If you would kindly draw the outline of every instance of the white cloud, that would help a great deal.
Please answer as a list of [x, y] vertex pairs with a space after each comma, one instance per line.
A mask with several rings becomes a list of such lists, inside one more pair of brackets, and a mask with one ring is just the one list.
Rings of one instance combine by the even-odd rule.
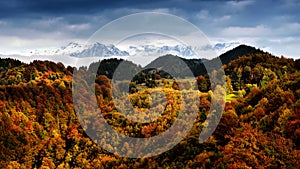
[[224, 16], [217, 18], [217, 17], [212, 20], [217, 23], [218, 23], [230, 20], [231, 19], [231, 15], [224, 15]]
[[3, 26], [7, 25], [7, 22], [3, 21], [0, 21], [0, 26]]
[[168, 8], [158, 8], [150, 11], [153, 11], [151, 12], [165, 13], [171, 13], [171, 10]]
[[291, 41], [290, 40], [286, 41], [275, 42], [264, 42], [265, 46], [268, 46], [269, 52], [277, 56], [281, 56], [282, 55], [286, 57], [297, 59], [300, 59], [300, 51], [295, 49], [299, 48], [300, 44], [300, 40], [298, 39], [297, 41], [296, 39]]
[[204, 21], [204, 23], [209, 24], [218, 24], [225, 23], [225, 22], [230, 20], [232, 17], [233, 16], [228, 14], [224, 15], [216, 15], [216, 13], [212, 13], [207, 10], [202, 10], [198, 12], [193, 16], [199, 23], [200, 21], [200, 23]]
[[163, 13], [167, 13], [169, 14], [178, 12], [179, 11], [175, 8], [159, 8], [147, 9], [133, 8], [129, 8], [125, 7], [127, 8], [120, 8], [105, 10], [100, 14], [105, 15], [117, 16], [117, 18], [132, 14], [136, 13], [147, 12], [154, 12]]
[[210, 17], [209, 12], [208, 10], [202, 10], [196, 14], [196, 18], [201, 19], [208, 19]]
[[65, 38], [57, 39], [55, 35], [53, 35], [53, 38], [43, 39], [45, 38], [34, 38], [36, 39], [23, 38], [15, 36], [0, 36], [0, 44], [5, 44], [0, 49], [0, 54], [8, 55], [15, 54], [24, 55], [29, 56], [31, 51], [33, 51], [37, 49], [47, 49], [56, 48], [64, 45], [69, 43], [70, 41], [81, 42], [85, 42], [79, 39], [73, 39]]
[[74, 31], [82, 31], [90, 29], [91, 25], [88, 23], [85, 23], [81, 24], [76, 24], [68, 25], [65, 27], [69, 30]]
[[296, 37], [284, 37], [282, 38], [278, 38], [270, 39], [269, 42], [274, 43], [282, 44], [283, 45], [285, 43], [289, 43], [297, 41], [300, 41], [300, 40], [299, 36], [298, 38]]
[[254, 27], [240, 27], [238, 26], [228, 27], [222, 30], [221, 33], [222, 36], [233, 37], [251, 37], [264, 36], [269, 35], [272, 31], [270, 29], [263, 25], [258, 25]]
[[63, 22], [64, 18], [62, 17], [56, 17], [52, 18], [42, 19], [34, 22], [36, 23], [34, 24], [45, 27], [50, 26], [56, 25], [62, 22]]
[[286, 25], [287, 29], [289, 30], [287, 31], [295, 31], [300, 32], [300, 23], [294, 22], [296, 23], [290, 23]]
[[256, 37], [260, 38], [277, 39], [284, 38], [292, 36], [295, 37], [299, 37], [300, 31], [300, 23], [296, 22], [293, 22], [289, 23], [281, 23], [277, 25], [271, 25], [273, 26], [266, 25], [262, 25], [262, 24], [255, 26], [251, 27], [231, 26], [225, 28], [221, 30], [219, 36], [224, 37], [233, 37], [231, 38], [238, 37]]
[[297, 59], [299, 59], [300, 57], [300, 51], [295, 49], [299, 48], [300, 44], [300, 37], [281, 37], [283, 38], [275, 37], [267, 37], [269, 38], [261, 37], [222, 37], [224, 38], [216, 37], [211, 37], [210, 40], [214, 43], [222, 43], [235, 42], [239, 42], [240, 44], [244, 44], [258, 48], [259, 48], [276, 56], [280, 56], [282, 55], [286, 57]]
[[292, 8], [296, 7], [300, 5], [300, 1], [298, 0], [284, 0], [286, 1], [282, 1], [282, 6], [288, 8]]
[[245, 7], [254, 3], [256, 1], [252, 0], [243, 0], [241, 1], [228, 1], [226, 4], [230, 7], [237, 10], [241, 10], [245, 8]]

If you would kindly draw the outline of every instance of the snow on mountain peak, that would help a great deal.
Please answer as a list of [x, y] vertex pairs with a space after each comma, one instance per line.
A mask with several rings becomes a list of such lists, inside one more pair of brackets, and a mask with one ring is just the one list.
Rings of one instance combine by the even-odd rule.
[[113, 45], [105, 45], [98, 42], [95, 43], [89, 47], [85, 49], [80, 52], [75, 53], [71, 53], [70, 56], [79, 57], [100, 57], [117, 56], [128, 56], [129, 54], [128, 52], [124, 51], [122, 51]]
[[59, 55], [64, 56], [83, 57], [92, 57], [94, 56], [99, 57], [118, 56], [126, 56], [130, 55], [125, 51], [122, 51], [113, 45], [105, 45], [98, 42], [92, 44], [84, 45], [75, 42], [71, 42], [67, 45], [59, 48], [54, 49], [38, 50], [31, 52], [34, 55]]
[[141, 45], [139, 46], [129, 46], [128, 50], [127, 50], [131, 56], [137, 55], [139, 54], [146, 55], [150, 55], [163, 56], [161, 55], [171, 54], [183, 57], [188, 57], [195, 56], [195, 54], [191, 46], [184, 46], [180, 45], [170, 46], [164, 45], [164, 46], [146, 45]]
[[[119, 57], [128, 56], [155, 56], [157, 57], [168, 54], [176, 55], [182, 57], [190, 57], [188, 58], [196, 57], [196, 51], [199, 51], [199, 48], [194, 47], [190, 46], [180, 45], [175, 45], [171, 46], [167, 45], [160, 46], [152, 45], [142, 45], [130, 46], [125, 50], [121, 50], [113, 44], [107, 45], [97, 42], [85, 45], [75, 42], [71, 42], [67, 45], [59, 48], [42, 50], [38, 50], [31, 52], [34, 55], [45, 55], [52, 56], [50, 55], [63, 56], [69, 56], [81, 58], [86, 57], [111, 57], [115, 56]], [[219, 54], [229, 50], [241, 44], [237, 42], [230, 42], [228, 43], [217, 43], [213, 45], [208, 45], [200, 49], [202, 51], [206, 51], [210, 50], [214, 51]]]

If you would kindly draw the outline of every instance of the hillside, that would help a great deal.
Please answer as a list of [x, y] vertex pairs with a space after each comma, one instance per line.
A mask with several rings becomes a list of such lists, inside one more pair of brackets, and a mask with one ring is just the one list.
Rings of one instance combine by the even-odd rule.
[[[189, 134], [172, 149], [156, 156], [145, 158], [133, 158], [121, 157], [100, 147], [89, 137], [85, 131], [92, 130], [100, 131], [97, 119], [99, 115], [87, 107], [85, 122], [82, 126], [74, 109], [74, 101], [72, 97], [72, 89], [74, 72], [78, 73], [80, 84], [86, 86], [86, 90], [82, 89], [79, 93], [82, 103], [87, 103], [91, 101], [89, 88], [95, 89], [97, 103], [102, 115], [114, 129], [127, 136], [142, 138], [148, 138], [163, 133], [178, 120], [178, 109], [186, 110], [193, 105], [182, 105], [182, 98], [177, 82], [172, 79], [165, 79], [166, 72], [145, 71], [143, 80], [147, 81], [152, 80], [153, 85], [147, 85], [132, 82], [130, 86], [136, 90], [129, 95], [129, 100], [120, 96], [117, 100], [117, 106], [126, 107], [129, 102], [135, 107], [134, 111], [144, 111], [153, 105], [153, 114], [142, 113], [137, 116], [143, 119], [150, 119], [163, 109], [162, 115], [150, 123], [137, 123], [129, 120], [119, 112], [112, 97], [110, 79], [115, 69], [122, 60], [105, 60], [99, 70], [95, 67], [96, 63], [87, 68], [78, 69], [47, 61], [37, 61], [27, 64], [11, 59], [0, 59], [0, 168], [126, 168], [296, 168], [300, 168], [300, 77], [299, 60], [276, 57], [250, 47], [240, 46], [220, 56], [225, 70], [227, 87], [219, 90], [224, 90], [227, 94], [225, 107], [221, 121], [212, 136], [204, 144], [199, 144], [198, 139], [202, 128], [208, 124], [204, 121], [210, 116], [210, 102], [215, 95], [210, 90], [209, 74], [197, 74], [197, 83], [199, 91], [195, 89], [200, 100], [196, 119]], [[202, 72], [200, 60], [183, 60], [192, 67], [193, 73]], [[121, 151], [130, 154], [129, 150], [133, 148], [137, 150], [142, 147], [130, 147], [124, 143]], [[129, 68], [137, 71], [142, 68], [130, 62], [125, 62]], [[159, 89], [165, 93], [161, 95], [154, 95], [150, 100], [149, 95]], [[98, 76], [88, 73], [88, 70], [98, 71]], [[89, 80], [96, 76], [95, 83], [88, 84]], [[165, 106], [160, 104], [163, 99], [167, 100]], [[181, 130], [174, 130], [174, 135], [179, 134]], [[167, 56], [160, 59], [169, 59], [175, 56]], [[161, 60], [157, 60], [158, 64], [163, 64]], [[151, 76], [150, 72], [160, 76]]]
[[226, 52], [220, 55], [219, 57], [221, 60], [223, 64], [227, 64], [233, 60], [234, 60], [241, 56], [244, 56], [252, 54], [267, 54], [267, 52], [265, 52], [259, 49], [256, 49], [255, 47], [244, 45], [239, 45], [233, 49]]
[[[145, 69], [154, 68], [159, 68], [157, 71], [161, 77], [166, 77], [166, 74], [162, 70], [167, 69], [171, 72], [177, 71], [182, 72], [186, 72], [191, 70], [194, 76], [205, 75], [207, 72], [206, 68], [203, 62], [206, 62], [206, 66], [214, 66], [214, 64], [217, 60], [216, 58], [211, 60], [203, 59], [189, 59], [168, 54], [169, 55], [164, 55], [154, 60], [145, 67]], [[90, 65], [89, 70], [96, 72], [97, 65], [99, 65], [99, 69], [97, 72], [100, 75], [105, 75], [111, 79], [114, 71], [118, 66], [122, 62], [128, 66], [128, 70], [133, 70], [134, 72], [143, 68], [129, 61], [121, 59], [117, 59], [113, 58], [114, 59], [105, 59], [100, 62], [94, 63]], [[240, 45], [233, 49], [226, 52], [217, 58], [221, 60], [222, 64], [227, 64], [231, 61], [237, 59], [242, 56], [245, 56], [253, 54], [269, 54], [253, 47], [245, 45]], [[183, 62], [175, 62], [176, 58], [180, 58]], [[217, 69], [220, 67], [216, 67], [213, 69]], [[176, 65], [180, 63], [182, 65]], [[182, 74], [181, 76], [186, 76]]]

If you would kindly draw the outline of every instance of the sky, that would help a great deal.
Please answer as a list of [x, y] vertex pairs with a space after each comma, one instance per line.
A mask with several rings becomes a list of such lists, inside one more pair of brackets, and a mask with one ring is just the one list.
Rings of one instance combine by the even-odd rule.
[[11, 0], [7, 1], [0, 1], [0, 54], [4, 55], [25, 53], [31, 50], [43, 48], [53, 48], [62, 46], [72, 42], [85, 42], [98, 30], [105, 25], [121, 17], [132, 14], [143, 12], [160, 12], [175, 15], [184, 19], [196, 26], [201, 30], [211, 43], [238, 42], [254, 46], [267, 51], [275, 55], [296, 58], [300, 58], [300, 1], [296, 0], [269, 0], [263, 1], [255, 0], [233, 1], [221, 1], [171, 0], [161, 1], [157, 0], [145, 1], [138, 0], [124, 1], [78, 0]]

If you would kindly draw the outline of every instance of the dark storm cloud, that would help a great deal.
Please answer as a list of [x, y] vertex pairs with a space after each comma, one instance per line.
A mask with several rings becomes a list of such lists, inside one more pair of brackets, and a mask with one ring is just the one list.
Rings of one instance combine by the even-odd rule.
[[157, 0], [145, 1], [110, 1], [88, 0], [89, 1], [83, 0], [38, 0], [34, 1], [26, 0], [12, 0], [8, 1], [0, 1], [0, 16], [3, 18], [9, 18], [15, 16], [22, 17], [22, 15], [35, 14], [39, 13], [45, 15], [54, 15], [54, 16], [66, 14], [78, 14], [97, 13], [104, 10], [119, 8], [142, 8], [146, 9], [153, 8], [159, 6], [166, 6], [170, 7], [170, 5], [174, 5], [179, 4], [171, 1], [161, 2]]
[[208, 1], [186, 0], [170, 0], [166, 1], [156, 0], [148, 0], [144, 1], [134, 0], [107, 1], [95, 0], [34, 0], [36, 1], [28, 0], [11, 0], [7, 1], [0, 1], [0, 18], [25, 17], [58, 16], [74, 14], [94, 14], [103, 11], [125, 8], [150, 10], [157, 8], [176, 8], [184, 10], [188, 13], [192, 13], [208, 7], [216, 6], [225, 1]]
[[[116, 9], [132, 9], [149, 10], [161, 8], [176, 9], [178, 14], [191, 20], [198, 20], [194, 16], [202, 10], [206, 10], [214, 17], [220, 17], [226, 15], [237, 15], [233, 19], [236, 25], [250, 26], [254, 24], [262, 22], [267, 23], [270, 21], [270, 17], [275, 16], [279, 14], [297, 15], [299, 14], [299, 2], [291, 0], [287, 1], [260, 1], [256, 2], [252, 0], [238, 1], [207, 1], [185, 0], [171, 0], [167, 1], [155, 0], [140, 1], [136, 0], [131, 1], [129, 0], [125, 1], [123, 0], [119, 1], [79, 0], [37, 0], [33, 1], [29, 0], [10, 0], [8, 1], [0, 1], [0, 19], [5, 20], [14, 19], [18, 20], [22, 18], [31, 18], [33, 19], [49, 17], [61, 17], [73, 15], [78, 16], [82, 15], [89, 16], [106, 13], [108, 18], [120, 17], [115, 14]], [[69, 17], [69, 22], [77, 22], [79, 19]], [[299, 17], [296, 18], [299, 22]]]
[[115, 1], [83, 0], [37, 0], [33, 1], [27, 0], [10, 0], [6, 1], [0, 1], [0, 35], [1, 41], [14, 37], [18, 39], [45, 39], [45, 41], [50, 39], [59, 41], [62, 40], [66, 41], [69, 39], [86, 39], [90, 36], [97, 30], [106, 24], [120, 17], [138, 12], [153, 11], [174, 14], [187, 20], [199, 27], [208, 37], [226, 40], [246, 40], [259, 42], [259, 44], [265, 43], [268, 46], [275, 46], [277, 48], [284, 43], [291, 45], [300, 44], [299, 40], [300, 34], [300, 1], [296, 0], [268, 0], [264, 1], [250, 0], [236, 1], [238, 0], [225, 1], [170, 0], [168, 1], [155, 0], [141, 1], [136, 0], [132, 1], [128, 0]]

